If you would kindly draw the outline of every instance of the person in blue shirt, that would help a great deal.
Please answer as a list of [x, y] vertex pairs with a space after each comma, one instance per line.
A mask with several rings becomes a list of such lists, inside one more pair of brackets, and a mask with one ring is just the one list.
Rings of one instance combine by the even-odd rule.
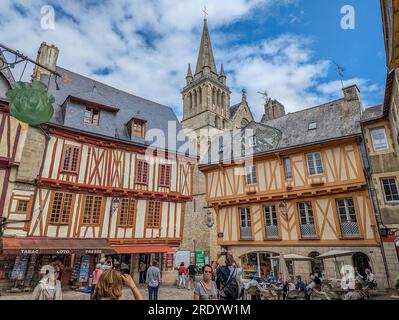
[[305, 284], [302, 280], [302, 277], [299, 275], [295, 277], [295, 285], [296, 289], [300, 291], [305, 291], [306, 293], [306, 288]]
[[272, 273], [271, 273], [267, 275], [266, 282], [268, 283], [275, 282], [277, 280], [274, 274]]

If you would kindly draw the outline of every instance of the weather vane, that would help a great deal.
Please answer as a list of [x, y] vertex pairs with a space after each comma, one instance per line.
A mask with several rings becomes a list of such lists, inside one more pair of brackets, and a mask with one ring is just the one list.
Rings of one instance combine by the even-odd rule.
[[334, 61], [332, 61], [335, 65], [337, 69], [338, 76], [340, 77], [340, 82], [341, 80], [342, 89], [344, 86], [343, 80], [344, 78], [344, 73], [345, 69], [337, 63]]
[[204, 9], [202, 10], [204, 14], [204, 20], [207, 20], [207, 17], [208, 13], [206, 9], [206, 5], [204, 5]]

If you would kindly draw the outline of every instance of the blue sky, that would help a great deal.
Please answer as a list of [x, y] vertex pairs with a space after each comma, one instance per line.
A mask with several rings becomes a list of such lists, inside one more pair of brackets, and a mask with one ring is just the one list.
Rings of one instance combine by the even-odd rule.
[[[266, 91], [285, 105], [287, 111], [291, 112], [341, 97], [341, 84], [332, 60], [340, 64], [345, 70], [345, 85], [356, 83], [360, 87], [365, 106], [371, 106], [382, 102], [386, 69], [379, 0], [238, 0], [198, 1], [168, 0], [150, 1], [128, 0], [95, 2], [91, 1], [49, 1], [1, 0], [0, 5], [0, 42], [34, 57], [42, 40], [53, 44], [60, 48], [59, 65], [135, 94], [173, 107], [179, 118], [182, 113], [180, 89], [184, 86], [187, 63], [195, 67], [202, 28], [202, 10], [205, 4], [209, 13], [208, 22], [217, 65], [224, 63], [228, 84], [232, 92], [231, 105], [240, 99], [242, 87], [246, 89], [250, 105], [257, 120], [263, 115], [263, 101], [257, 91]], [[40, 25], [42, 5], [51, 4], [55, 9], [55, 29], [43, 30]], [[355, 10], [355, 30], [342, 30], [340, 23], [342, 16], [341, 7], [345, 5], [352, 5]]]

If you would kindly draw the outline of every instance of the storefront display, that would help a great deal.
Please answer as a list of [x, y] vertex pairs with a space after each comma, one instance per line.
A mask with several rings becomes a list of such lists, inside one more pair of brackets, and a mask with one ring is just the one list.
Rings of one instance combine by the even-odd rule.
[[90, 267], [90, 257], [86, 255], [82, 257], [81, 262], [79, 273], [79, 277], [78, 281], [81, 283], [87, 283], [89, 279]]

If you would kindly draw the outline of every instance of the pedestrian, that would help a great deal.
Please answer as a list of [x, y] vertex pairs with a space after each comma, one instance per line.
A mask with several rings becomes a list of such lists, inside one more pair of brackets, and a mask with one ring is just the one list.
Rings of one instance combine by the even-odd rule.
[[101, 269], [103, 271], [105, 271], [111, 268], [112, 268], [112, 260], [109, 256], [107, 259], [104, 257], [100, 259]]
[[213, 269], [212, 266], [208, 265], [204, 265], [202, 269], [203, 278], [200, 282], [196, 283], [194, 293], [194, 300], [217, 300], [217, 293], [218, 295], [216, 283], [212, 280]]
[[91, 297], [90, 295], [91, 300], [93, 300], [94, 292], [95, 292], [96, 284], [97, 284], [99, 279], [103, 272], [102, 268], [101, 270], [101, 265], [100, 263], [96, 265], [96, 268], [93, 273], [93, 279], [92, 286]]
[[186, 276], [188, 275], [188, 271], [186, 267], [184, 266], [184, 262], [181, 262], [181, 263], [178, 270], [179, 280], [179, 287], [184, 288], [186, 288]]
[[46, 265], [41, 268], [40, 273], [42, 277], [38, 284], [35, 288], [32, 295], [32, 300], [62, 300], [61, 282], [57, 279], [58, 275], [53, 266], [49, 265]]
[[[240, 288], [240, 277], [242, 272], [240, 263], [236, 260], [232, 254], [228, 252], [218, 253], [216, 260], [214, 262], [213, 268], [216, 269], [216, 282], [219, 293], [220, 300], [236, 300], [239, 298]], [[218, 263], [219, 259], [223, 256], [225, 256], [225, 266], [219, 266]]]
[[356, 281], [354, 291], [350, 291], [343, 296], [343, 300], [364, 300], [365, 296], [364, 295], [363, 288], [361, 282]]
[[102, 273], [98, 281], [93, 297], [94, 300], [118, 300], [122, 295], [123, 291], [123, 284], [130, 288], [135, 300], [143, 300], [143, 296], [135, 284], [134, 281], [130, 275], [123, 274], [118, 271], [114, 269], [108, 269]]
[[191, 288], [195, 286], [195, 278], [197, 271], [197, 266], [192, 262], [188, 267], [189, 280], [188, 283], [188, 289], [191, 290]]
[[139, 284], [144, 285], [146, 282], [146, 274], [147, 268], [146, 264], [142, 261], [140, 261], [139, 268]]
[[366, 287], [369, 289], [375, 289], [377, 286], [376, 276], [372, 273], [370, 269], [366, 268], [365, 270], [366, 276]]
[[306, 286], [305, 291], [305, 298], [308, 300], [310, 300], [310, 294], [311, 294], [313, 289], [315, 289], [319, 291], [321, 290], [321, 282], [319, 278], [312, 273], [310, 273], [309, 277], [310, 279], [309, 284]]
[[152, 262], [152, 266], [149, 267], [147, 271], [146, 280], [148, 287], [148, 296], [149, 300], [158, 300], [158, 292], [161, 280], [160, 271], [158, 267], [158, 262], [159, 261], [155, 260]]

